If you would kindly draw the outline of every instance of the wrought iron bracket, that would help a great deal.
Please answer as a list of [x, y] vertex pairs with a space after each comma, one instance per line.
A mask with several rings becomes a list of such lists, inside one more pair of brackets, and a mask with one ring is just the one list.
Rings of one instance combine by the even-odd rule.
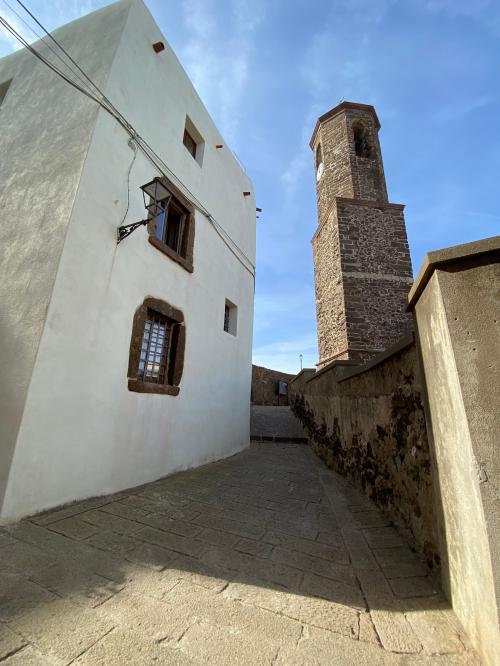
[[144, 226], [148, 224], [149, 220], [145, 219], [147, 220], [143, 220], [127, 225], [123, 225], [117, 228], [117, 244], [119, 244], [122, 240], [128, 236], [140, 226]]

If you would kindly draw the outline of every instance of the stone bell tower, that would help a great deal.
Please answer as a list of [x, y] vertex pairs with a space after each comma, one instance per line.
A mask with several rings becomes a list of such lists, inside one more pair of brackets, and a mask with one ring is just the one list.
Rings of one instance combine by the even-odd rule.
[[411, 316], [406, 314], [407, 296], [413, 278], [402, 205], [389, 203], [378, 136], [380, 124], [373, 106], [348, 102], [343, 102], [318, 119], [310, 143], [315, 159], [318, 217], [319, 224], [312, 240], [313, 245], [319, 355], [318, 369], [335, 360], [351, 359], [362, 363], [385, 349], [412, 330]]

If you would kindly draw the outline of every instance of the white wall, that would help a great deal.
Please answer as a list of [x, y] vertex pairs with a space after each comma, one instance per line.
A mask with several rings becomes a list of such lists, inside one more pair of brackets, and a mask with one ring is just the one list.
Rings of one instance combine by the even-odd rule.
[[[0, 60], [0, 83], [13, 79], [0, 109], [0, 421], [0, 507], [3, 499], [28, 389], [43, 329], [74, 200], [90, 139], [97, 117], [97, 108], [85, 97], [65, 83], [27, 51], [22, 50]], [[57, 39], [72, 52], [78, 61], [84, 61], [86, 69], [98, 84], [104, 84], [128, 14], [128, 5], [122, 4], [96, 12], [78, 22], [79, 29], [87, 34], [86, 40], [75, 40], [75, 23], [56, 31]], [[55, 59], [46, 46], [36, 42], [36, 50]]]
[[[134, 153], [127, 145], [128, 137], [112, 118], [101, 110], [86, 159], [19, 432], [2, 514], [6, 521], [75, 499], [119, 490], [237, 452], [248, 445], [254, 279], [228, 249], [204, 216], [197, 211], [193, 275], [150, 245], [143, 227], [116, 247], [115, 236], [127, 204], [127, 173]], [[255, 263], [255, 199], [241, 194], [253, 187], [227, 147], [217, 151], [214, 145], [224, 142], [169, 47], [157, 56], [150, 47], [154, 41], [164, 40], [142, 2], [134, 0], [109, 79], [106, 94]], [[161, 298], [184, 312], [187, 332], [185, 363], [178, 397], [135, 393], [127, 390], [127, 367], [133, 313], [147, 295]], [[145, 217], [140, 186], [159, 174], [139, 152], [131, 173], [129, 223]], [[202, 168], [181, 143], [187, 113], [206, 142]], [[223, 332], [225, 298], [238, 305], [238, 336]]]

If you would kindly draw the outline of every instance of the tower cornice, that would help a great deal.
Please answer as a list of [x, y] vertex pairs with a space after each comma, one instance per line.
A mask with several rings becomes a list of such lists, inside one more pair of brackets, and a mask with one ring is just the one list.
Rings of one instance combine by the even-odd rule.
[[347, 110], [358, 110], [371, 113], [374, 119], [377, 131], [381, 126], [378, 117], [374, 108], [372, 105], [343, 101], [329, 111], [318, 118], [309, 144], [312, 150], [315, 141], [316, 135], [322, 123]]

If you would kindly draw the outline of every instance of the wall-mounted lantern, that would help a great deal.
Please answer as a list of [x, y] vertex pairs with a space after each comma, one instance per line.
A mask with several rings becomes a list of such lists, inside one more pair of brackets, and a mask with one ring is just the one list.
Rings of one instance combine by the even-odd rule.
[[[150, 216], [154, 218], [161, 212], [162, 208], [161, 204], [167, 200], [172, 196], [169, 190], [163, 184], [160, 178], [156, 177], [151, 181], [140, 188], [143, 194], [144, 205]], [[119, 243], [139, 227], [147, 225], [150, 218], [127, 225], [123, 225], [118, 228], [117, 233], [117, 243]]]

